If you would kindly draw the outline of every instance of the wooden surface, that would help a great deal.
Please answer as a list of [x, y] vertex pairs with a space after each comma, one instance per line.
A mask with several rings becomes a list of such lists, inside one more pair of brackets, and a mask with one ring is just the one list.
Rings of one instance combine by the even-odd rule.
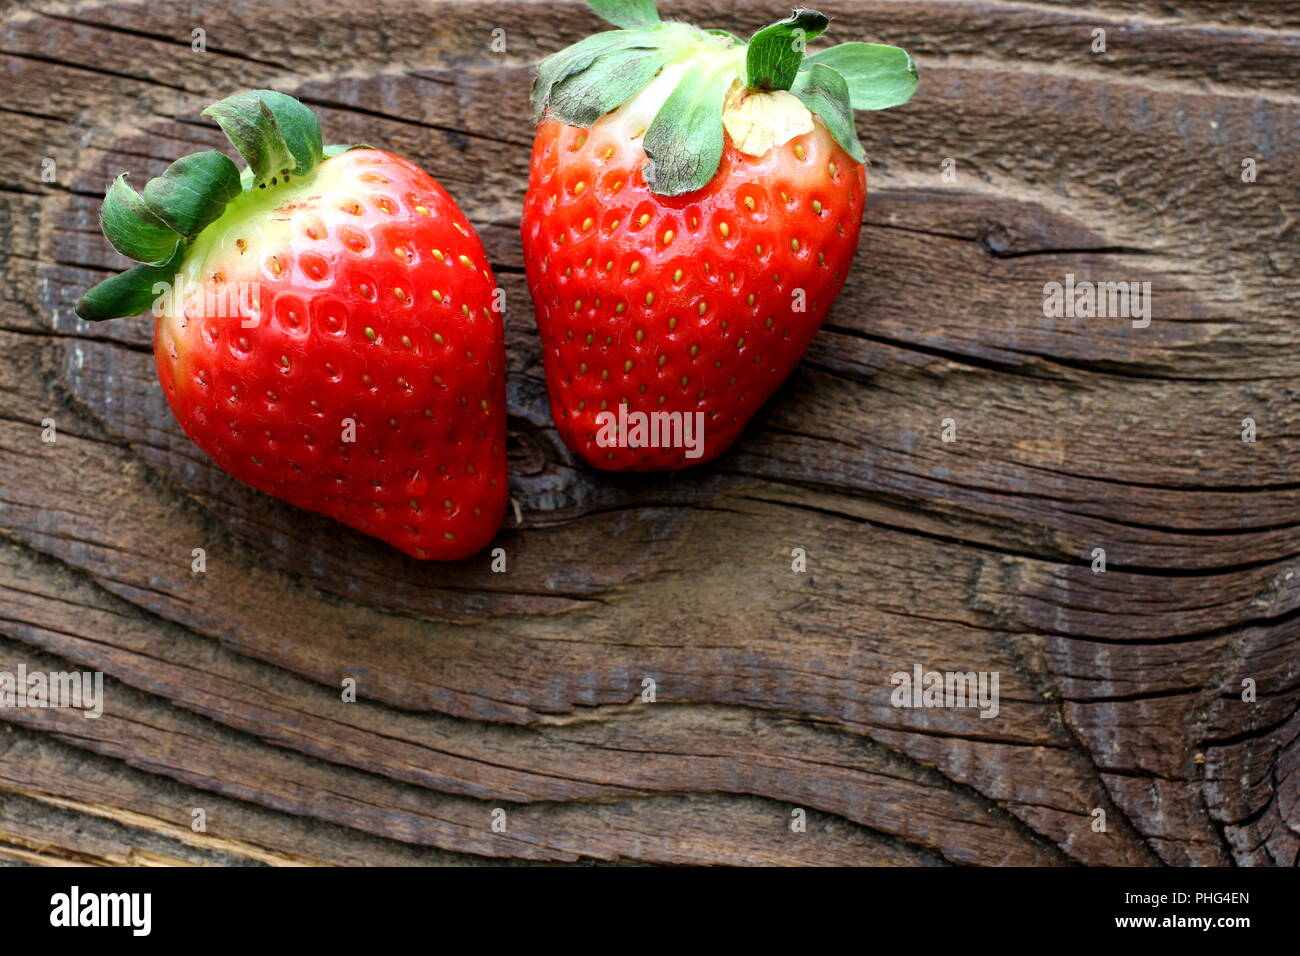
[[[1300, 332], [1300, 185], [1300, 6], [1179, 0], [1092, 3], [830, 2], [831, 40], [877, 39], [915, 52], [923, 83], [912, 104], [857, 120], [872, 166], [862, 248], [843, 296], [797, 372], [721, 461], [677, 475], [616, 477], [577, 467], [551, 428], [517, 232], [531, 137], [526, 94], [535, 60], [599, 26], [582, 4], [303, 1], [294, 15], [269, 0], [204, 5], [119, 2], [9, 4], [0, 21], [0, 271], [0, 669], [103, 670], [108, 703], [99, 721], [62, 710], [0, 710], [0, 859], [10, 862], [476, 863], [495, 860], [747, 863], [1295, 865], [1300, 854]], [[176, 155], [225, 143], [199, 110], [236, 89], [267, 86], [289, 91], [316, 108], [329, 141], [373, 143], [418, 161], [456, 196], [481, 233], [508, 294], [512, 493], [521, 510], [499, 533], [509, 572], [492, 574], [487, 555], [451, 567], [417, 563], [375, 541], [237, 485], [209, 464], [178, 430], [154, 381], [147, 319], [81, 324], [71, 309], [82, 290], [122, 263], [97, 233], [96, 208], [111, 175], [155, 176]], [[1000, 673], [1000, 714], [891, 707], [891, 673], [923, 668]], [[1076, 279], [1152, 282], [1152, 321], [1044, 318], [1043, 284]], [[691, 6], [693, 20], [747, 34], [786, 8], [708, 0]], [[359, 702], [339, 700], [344, 677], [359, 681]], [[808, 573], [791, 572], [793, 548], [806, 549]], [[205, 29], [208, 52], [191, 52], [193, 28]], [[196, 547], [207, 550], [207, 573], [190, 571]], [[58, 442], [41, 442], [45, 418], [56, 419]], [[1091, 52], [1094, 28], [1107, 30], [1105, 54]], [[1257, 160], [1257, 182], [1242, 182], [1244, 158]], [[1257, 422], [1257, 442], [1242, 442], [1242, 419]], [[41, 181], [44, 157], [56, 161], [57, 182]]]

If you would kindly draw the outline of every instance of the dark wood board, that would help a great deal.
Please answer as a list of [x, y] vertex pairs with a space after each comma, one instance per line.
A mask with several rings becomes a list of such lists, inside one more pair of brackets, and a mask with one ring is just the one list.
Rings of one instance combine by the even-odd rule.
[[[0, 22], [0, 608], [0, 670], [100, 670], [106, 675], [103, 718], [32, 708], [0, 710], [0, 862], [104, 864], [610, 862], [760, 864], [1296, 865], [1300, 855], [1300, 190], [1300, 15], [1295, 4], [1157, 0], [1132, 3], [832, 2], [830, 42], [861, 38], [903, 45], [918, 57], [922, 88], [906, 107], [857, 118], [872, 165], [862, 245], [844, 292], [801, 365], [731, 450], [713, 464], [673, 475], [611, 476], [578, 465], [552, 428], [517, 232], [532, 133], [526, 93], [537, 59], [601, 27], [577, 2], [468, 3], [303, 0], [289, 17], [271, 0], [194, 4], [113, 2], [8, 4]], [[250, 86], [284, 89], [316, 109], [330, 141], [379, 145], [421, 164], [455, 196], [480, 232], [507, 295], [513, 513], [497, 537], [509, 571], [492, 573], [488, 554], [454, 565], [427, 564], [240, 485], [209, 464], [172, 420], [154, 376], [148, 319], [83, 324], [71, 310], [81, 291], [124, 263], [98, 234], [97, 205], [112, 175], [155, 176], [177, 155], [225, 144], [202, 107]], [[914, 668], [999, 674], [1000, 711], [892, 707], [890, 675]], [[1151, 320], [1044, 317], [1044, 283], [1078, 280], [1151, 282]], [[745, 35], [787, 11], [785, 6], [707, 1], [663, 10]], [[359, 701], [340, 700], [345, 677], [358, 681]], [[191, 572], [192, 549], [206, 549], [207, 572]]]

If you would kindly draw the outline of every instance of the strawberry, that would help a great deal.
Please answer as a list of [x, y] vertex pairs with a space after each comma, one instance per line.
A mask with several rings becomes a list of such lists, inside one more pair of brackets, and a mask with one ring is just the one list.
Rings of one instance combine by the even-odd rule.
[[169, 406], [187, 435], [226, 472], [259, 490], [346, 523], [418, 558], [457, 560], [482, 549], [499, 527], [507, 503], [504, 336], [496, 285], [480, 241], [456, 203], [427, 173], [405, 159], [372, 148], [324, 147], [314, 114], [293, 98], [267, 90], [232, 95], [207, 109], [249, 164], [242, 174], [225, 154], [211, 150], [180, 159], [138, 193], [120, 176], [109, 188], [101, 213], [102, 230], [115, 248], [142, 263], [93, 287], [76, 306], [83, 320], [132, 316], [154, 305], [156, 369]]
[[727, 448], [803, 355], [843, 284], [857, 247], [866, 193], [865, 157], [853, 125], [853, 109], [880, 109], [907, 101], [917, 85], [911, 56], [894, 46], [846, 43], [803, 58], [803, 42], [820, 34], [830, 21], [816, 11], [802, 10], [743, 41], [727, 33], [660, 21], [652, 0], [589, 0], [596, 12], [621, 29], [589, 37], [541, 62], [531, 96], [538, 125], [522, 222], [527, 278], [536, 313], [553, 416], [567, 446], [595, 467], [611, 470], [673, 470], [715, 457]]

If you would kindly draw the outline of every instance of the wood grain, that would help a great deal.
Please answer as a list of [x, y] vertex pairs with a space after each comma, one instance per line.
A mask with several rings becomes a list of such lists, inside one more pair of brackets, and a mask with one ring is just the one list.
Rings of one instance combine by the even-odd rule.
[[[552, 429], [517, 234], [532, 132], [526, 93], [536, 59], [600, 27], [578, 2], [474, 4], [455, 3], [306, 1], [292, 19], [267, 0], [188, 7], [120, 1], [27, 4], [0, 19], [0, 72], [7, 90], [0, 167], [0, 669], [97, 670], [107, 675], [103, 718], [33, 708], [0, 710], [0, 863], [332, 865], [621, 862], [759, 864], [1296, 865], [1300, 860], [1300, 332], [1300, 194], [1293, 168], [1300, 151], [1300, 18], [1286, 4], [838, 2], [830, 38], [896, 42], [917, 54], [923, 87], [907, 107], [857, 118], [872, 165], [862, 246], [844, 293], [805, 359], [732, 450], [711, 465], [674, 475], [606, 476], [579, 466]], [[102, 188], [119, 171], [155, 176], [178, 154], [224, 144], [200, 109], [246, 86], [284, 89], [314, 106], [331, 141], [365, 141], [407, 156], [444, 183], [479, 230], [508, 297], [513, 515], [498, 536], [509, 571], [493, 574], [487, 556], [435, 567], [233, 482], [202, 457], [171, 418], [154, 377], [146, 319], [82, 324], [71, 306], [86, 287], [123, 263], [97, 232]], [[924, 669], [999, 673], [1000, 712], [891, 707], [891, 673]], [[1152, 320], [1044, 317], [1044, 283], [1075, 279], [1151, 282]], [[747, 34], [782, 11], [756, 2], [691, 5], [691, 19]], [[206, 549], [207, 572], [191, 572], [192, 549]], [[1107, 29], [1107, 52], [1091, 52], [1094, 28]], [[339, 685], [351, 677], [360, 699], [344, 704]], [[494, 27], [506, 30], [505, 53], [489, 49]], [[190, 50], [194, 28], [206, 30], [207, 52]]]

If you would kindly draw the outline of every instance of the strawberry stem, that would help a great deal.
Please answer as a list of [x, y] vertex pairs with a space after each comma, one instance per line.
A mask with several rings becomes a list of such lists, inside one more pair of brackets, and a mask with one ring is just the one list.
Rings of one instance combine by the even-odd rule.
[[77, 315], [86, 320], [100, 320], [135, 315], [149, 308], [156, 298], [154, 284], [170, 282], [197, 235], [223, 215], [230, 203], [254, 190], [272, 188], [295, 176], [309, 176], [323, 160], [351, 147], [322, 145], [320, 126], [311, 111], [295, 99], [277, 91], [259, 90], [235, 94], [209, 107], [202, 115], [213, 116], [249, 167], [243, 175], [231, 159], [219, 151], [200, 152], [177, 160], [160, 176], [149, 181], [140, 195], [126, 183], [124, 174], [109, 186], [101, 212], [101, 229], [117, 251], [142, 263], [91, 288], [76, 305]]
[[311, 110], [294, 98], [275, 91], [258, 90], [234, 94], [208, 107], [201, 114], [215, 119], [252, 171], [254, 183], [260, 187], [274, 185], [291, 175], [300, 176], [308, 174], [321, 162], [323, 147], [319, 124]]
[[598, 15], [616, 26], [626, 29], [631, 29], [652, 27], [661, 23], [654, 0], [589, 0], [589, 4]]
[[[853, 109], [882, 109], [906, 103], [917, 87], [917, 73], [911, 57], [898, 47], [851, 42], [804, 57], [807, 42], [824, 33], [830, 21], [824, 14], [805, 8], [756, 32], [747, 43], [723, 30], [703, 30], [679, 22], [661, 22], [652, 0], [587, 0], [594, 11], [620, 29], [595, 34], [542, 60], [530, 95], [536, 120], [552, 119], [573, 126], [588, 128], [603, 116], [636, 100], [636, 109], [654, 117], [645, 129], [644, 148], [649, 161], [643, 169], [647, 184], [656, 195], [677, 196], [705, 187], [717, 170], [725, 143], [724, 114], [737, 99], [727, 94], [732, 85], [750, 90], [749, 96], [789, 100], [809, 124], [814, 113], [842, 147], [859, 163], [867, 158], [856, 136]], [[772, 135], [757, 142], [774, 142]]]
[[830, 23], [829, 18], [814, 10], [799, 8], [790, 17], [768, 26], [755, 33], [748, 43], [746, 62], [747, 86], [752, 89], [765, 90], [790, 90], [803, 59], [806, 42], [822, 34]]

